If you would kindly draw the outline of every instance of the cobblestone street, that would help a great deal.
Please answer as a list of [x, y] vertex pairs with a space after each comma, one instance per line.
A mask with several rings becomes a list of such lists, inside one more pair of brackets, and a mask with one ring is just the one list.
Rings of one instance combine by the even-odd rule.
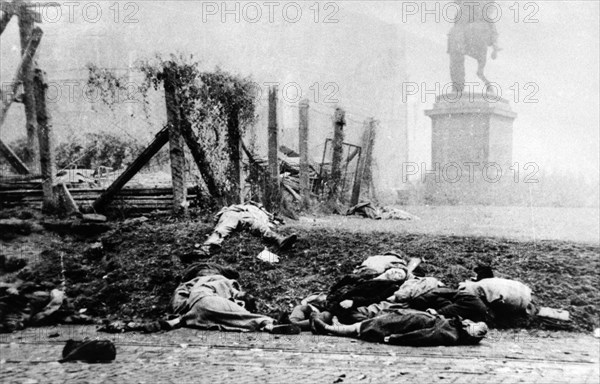
[[[115, 335], [96, 333], [94, 327], [61, 327], [35, 328], [0, 337], [0, 379], [1, 383], [108, 382], [149, 383], [163, 382], [240, 383], [376, 383], [399, 382], [484, 383], [516, 382], [531, 383], [598, 383], [600, 341], [589, 335], [561, 333], [513, 331], [493, 331], [481, 345], [472, 347], [451, 347], [413, 348], [374, 344], [350, 339], [304, 334], [297, 336], [277, 336], [268, 334], [221, 333], [182, 329], [167, 333], [147, 335], [130, 333]], [[110, 364], [58, 363], [64, 343], [68, 338], [81, 339], [85, 337], [112, 339], [117, 347], [117, 359]]]

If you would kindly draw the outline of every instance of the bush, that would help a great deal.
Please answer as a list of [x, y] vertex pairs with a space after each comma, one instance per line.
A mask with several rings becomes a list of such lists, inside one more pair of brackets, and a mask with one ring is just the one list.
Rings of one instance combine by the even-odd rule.
[[58, 168], [70, 168], [73, 164], [81, 168], [95, 169], [100, 166], [113, 167], [111, 168], [118, 169], [130, 163], [143, 148], [139, 143], [132, 139], [125, 139], [109, 133], [90, 133], [85, 135], [83, 139], [73, 139], [67, 142], [59, 144], [56, 149], [56, 162]]

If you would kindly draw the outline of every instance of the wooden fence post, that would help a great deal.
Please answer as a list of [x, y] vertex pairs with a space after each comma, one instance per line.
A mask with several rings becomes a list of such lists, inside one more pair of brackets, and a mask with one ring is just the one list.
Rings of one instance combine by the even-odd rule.
[[[363, 124], [362, 147], [362, 154], [358, 166], [358, 170], [354, 181], [351, 202], [351, 206], [354, 206], [359, 203], [361, 190], [365, 176], [370, 175], [370, 171], [374, 137], [375, 133], [374, 120], [373, 118], [367, 118]], [[367, 170], [367, 163], [369, 168]]]
[[343, 128], [346, 123], [345, 118], [345, 111], [340, 108], [336, 108], [333, 119], [334, 131], [334, 137], [332, 143], [332, 150], [331, 179], [331, 183], [329, 195], [329, 200], [335, 201], [341, 198], [340, 186], [342, 177], [341, 172], [341, 165], [343, 154], [343, 147], [344, 133]]
[[241, 150], [241, 142], [242, 138], [240, 133], [239, 110], [235, 110], [230, 113], [227, 120], [228, 138], [228, 146], [230, 161], [228, 173], [229, 182], [232, 184], [233, 188], [232, 192], [228, 196], [232, 203], [243, 203], [243, 182], [241, 162], [242, 157]]
[[47, 84], [45, 80], [45, 73], [40, 69], [36, 67], [33, 80], [34, 84], [36, 105], [36, 114], [38, 130], [38, 136], [40, 152], [40, 165], [42, 177], [43, 201], [42, 209], [45, 211], [53, 211], [56, 207], [56, 201], [53, 187], [55, 183], [55, 177], [56, 171], [54, 151], [54, 142], [51, 117], [46, 106], [46, 100]]
[[173, 212], [177, 214], [181, 213], [185, 215], [187, 212], [187, 190], [185, 170], [185, 155], [184, 148], [185, 142], [181, 132], [181, 119], [177, 94], [175, 77], [176, 75], [172, 69], [164, 67], [165, 76], [164, 83], [165, 96], [169, 134], [171, 175], [173, 192]]
[[[26, 120], [27, 148], [23, 161], [29, 166], [30, 171], [34, 173], [39, 164], [39, 145], [37, 137], [37, 130], [36, 111], [33, 81], [33, 67], [35, 64], [32, 56], [32, 60], [23, 60], [22, 74], [21, 78], [23, 86], [23, 97], [22, 99], [24, 106]], [[22, 4], [18, 20], [20, 37], [21, 53], [22, 57], [27, 54], [27, 47], [33, 36], [34, 24], [34, 20], [33, 16], [27, 9], [25, 4]]]
[[269, 180], [267, 188], [267, 198], [266, 205], [269, 210], [274, 210], [278, 207], [280, 195], [279, 174], [278, 149], [278, 136], [277, 113], [277, 98], [278, 90], [277, 86], [272, 86], [269, 91], [268, 129], [268, 172], [270, 180]]
[[300, 102], [299, 109], [299, 151], [300, 155], [299, 172], [299, 183], [301, 200], [302, 207], [305, 209], [309, 207], [310, 201], [310, 195], [309, 164], [308, 146], [309, 118], [309, 99], [305, 99]]
[[373, 118], [369, 119], [368, 131], [363, 134], [363, 140], [364, 168], [363, 175], [361, 179], [362, 186], [366, 185], [368, 195], [370, 199], [376, 198], [374, 189], [372, 167], [373, 169], [373, 155], [374, 147], [377, 131], [378, 121]]

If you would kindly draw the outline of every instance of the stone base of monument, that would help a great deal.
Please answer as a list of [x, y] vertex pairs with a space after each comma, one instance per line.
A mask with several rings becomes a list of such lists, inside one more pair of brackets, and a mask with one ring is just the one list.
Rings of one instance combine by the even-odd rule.
[[513, 132], [513, 122], [516, 116], [507, 100], [490, 93], [449, 93], [438, 96], [432, 109], [424, 112], [432, 121], [432, 162], [428, 172], [432, 174], [428, 179], [434, 178], [436, 172], [441, 175], [435, 182], [438, 192], [445, 190], [443, 184], [450, 185], [449, 189], [456, 190], [458, 185], [475, 184], [490, 184], [490, 180], [496, 180], [501, 172], [506, 177], [512, 164]]
[[455, 162], [461, 164], [467, 162], [474, 162], [478, 163], [493, 162], [500, 164], [511, 164], [512, 158], [513, 123], [516, 117], [507, 100], [491, 94], [479, 93], [451, 93], [438, 96], [432, 109], [425, 111], [426, 115], [432, 119], [432, 163], [446, 164], [450, 162]]

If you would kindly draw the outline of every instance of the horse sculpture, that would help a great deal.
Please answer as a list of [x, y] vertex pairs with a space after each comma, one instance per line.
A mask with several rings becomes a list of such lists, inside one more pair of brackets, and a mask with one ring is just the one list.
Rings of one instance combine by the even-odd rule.
[[469, 56], [477, 60], [478, 64], [477, 75], [484, 83], [486, 87], [490, 84], [489, 80], [485, 77], [484, 72], [487, 60], [488, 47], [493, 47], [492, 59], [497, 58], [497, 53], [500, 49], [497, 46], [497, 32], [494, 24], [481, 18], [467, 21], [463, 18], [455, 23], [448, 36], [448, 52], [450, 56], [450, 72], [454, 92], [462, 92], [465, 81], [465, 56]]

